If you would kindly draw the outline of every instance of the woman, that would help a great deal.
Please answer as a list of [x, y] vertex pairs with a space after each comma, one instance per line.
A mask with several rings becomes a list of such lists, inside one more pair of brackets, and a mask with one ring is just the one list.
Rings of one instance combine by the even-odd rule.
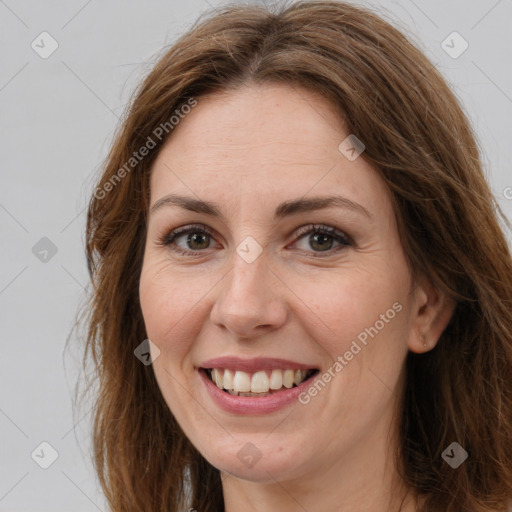
[[87, 352], [96, 362], [99, 387], [94, 430], [96, 468], [111, 508], [116, 511], [403, 511], [508, 511], [512, 503], [512, 261], [495, 212], [499, 210], [484, 179], [474, 136], [457, 100], [435, 68], [401, 33], [369, 11], [343, 3], [302, 1], [272, 13], [260, 7], [231, 6], [196, 25], [163, 56], [139, 88], [111, 150], [88, 210], [87, 253], [94, 291], [90, 308]]

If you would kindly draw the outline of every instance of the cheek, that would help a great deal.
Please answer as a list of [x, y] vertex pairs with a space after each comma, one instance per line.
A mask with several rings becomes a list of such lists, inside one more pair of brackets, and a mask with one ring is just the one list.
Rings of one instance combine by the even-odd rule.
[[408, 330], [407, 297], [408, 285], [407, 276], [384, 270], [377, 264], [370, 270], [370, 264], [364, 266], [364, 270], [353, 268], [344, 272], [327, 271], [324, 275], [317, 274], [316, 279], [304, 278], [300, 283], [301, 297], [307, 297], [301, 310], [296, 313], [302, 326], [308, 329], [308, 337], [316, 342], [328, 356], [323, 374], [325, 386], [310, 387], [302, 398], [302, 404], [312, 403], [322, 421], [343, 427], [347, 432], [362, 433], [388, 410], [395, 389], [398, 383], [407, 349], [406, 339]]
[[148, 337], [163, 351], [181, 352], [186, 350], [186, 340], [182, 340], [180, 333], [188, 322], [197, 298], [194, 301], [194, 291], [189, 282], [185, 282], [162, 265], [149, 263], [142, 268], [139, 289], [141, 308]]
[[327, 269], [312, 276], [302, 277], [298, 282], [295, 276], [296, 287], [299, 292], [300, 311], [296, 311], [296, 316], [307, 330], [310, 338], [318, 341], [323, 340], [322, 344], [333, 359], [350, 348], [353, 339], [373, 339], [368, 331], [375, 335], [375, 323], [379, 338], [384, 337], [399, 341], [399, 337], [395, 336], [403, 327], [401, 311], [406, 298], [407, 280], [399, 278], [397, 272], [369, 270], [369, 265], [363, 270], [355, 268], [340, 270]]
[[[323, 375], [329, 392], [318, 392], [318, 402], [323, 404], [323, 410], [330, 411], [333, 424], [346, 425], [347, 417], [363, 431], [368, 423], [374, 421], [388, 409], [392, 391], [398, 384], [407, 350], [408, 317], [407, 310], [408, 283], [407, 276], [377, 262], [371, 269], [369, 264], [342, 272], [329, 272], [314, 279], [303, 279], [299, 288], [307, 306], [298, 314], [302, 325], [308, 329], [308, 336], [317, 343], [328, 356], [330, 362]], [[310, 389], [303, 403], [309, 400], [317, 400], [317, 389]]]
[[190, 370], [193, 364], [192, 357], [198, 341], [203, 338], [202, 331], [206, 329], [212, 304], [212, 296], [224, 272], [212, 269], [184, 268], [172, 268], [167, 259], [160, 257], [147, 258], [141, 273], [139, 292], [142, 312], [148, 338], [156, 344], [160, 350], [160, 357], [156, 362], [154, 370], [157, 376], [165, 370], [171, 371], [180, 377], [180, 382], [190, 377]]
[[159, 387], [165, 400], [177, 419], [187, 417], [187, 411], [194, 409], [193, 398], [183, 390], [187, 387], [187, 375], [185, 370], [195, 335], [194, 331], [198, 323], [194, 313], [194, 306], [198, 301], [194, 296], [195, 292], [190, 282], [185, 282], [169, 269], [165, 263], [147, 261], [141, 272], [139, 291], [142, 312], [148, 338], [157, 345], [160, 351], [159, 357], [153, 362], [152, 367]]

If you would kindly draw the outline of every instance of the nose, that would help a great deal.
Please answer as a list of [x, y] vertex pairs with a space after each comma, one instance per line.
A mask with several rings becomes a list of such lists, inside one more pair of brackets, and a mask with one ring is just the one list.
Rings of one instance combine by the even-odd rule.
[[284, 286], [275, 273], [267, 264], [263, 253], [254, 261], [249, 263], [235, 253], [232, 267], [223, 278], [219, 284], [221, 288], [210, 315], [212, 322], [219, 327], [232, 333], [235, 338], [253, 339], [280, 327], [286, 322], [287, 314], [285, 299]]

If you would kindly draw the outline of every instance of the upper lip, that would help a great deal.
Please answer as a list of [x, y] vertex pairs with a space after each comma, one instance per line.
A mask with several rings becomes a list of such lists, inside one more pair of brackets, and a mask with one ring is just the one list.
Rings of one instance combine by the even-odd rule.
[[304, 370], [308, 370], [317, 368], [314, 365], [301, 363], [289, 360], [277, 358], [260, 358], [244, 359], [234, 356], [224, 356], [206, 360], [199, 366], [206, 369], [211, 369], [215, 368], [220, 369], [228, 369], [244, 371], [248, 373], [254, 373], [261, 370], [283, 369]]

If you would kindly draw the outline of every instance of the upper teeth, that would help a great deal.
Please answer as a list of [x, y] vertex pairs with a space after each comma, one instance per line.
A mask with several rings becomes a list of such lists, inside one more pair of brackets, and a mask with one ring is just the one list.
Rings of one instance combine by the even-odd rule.
[[211, 372], [212, 381], [221, 389], [232, 390], [237, 393], [240, 392], [265, 393], [271, 390], [277, 390], [283, 387], [290, 388], [301, 383], [309, 372], [306, 370], [298, 370], [286, 369], [288, 370], [275, 369], [269, 374], [264, 370], [256, 372], [252, 374], [242, 371], [237, 371], [226, 369], [212, 369]]

